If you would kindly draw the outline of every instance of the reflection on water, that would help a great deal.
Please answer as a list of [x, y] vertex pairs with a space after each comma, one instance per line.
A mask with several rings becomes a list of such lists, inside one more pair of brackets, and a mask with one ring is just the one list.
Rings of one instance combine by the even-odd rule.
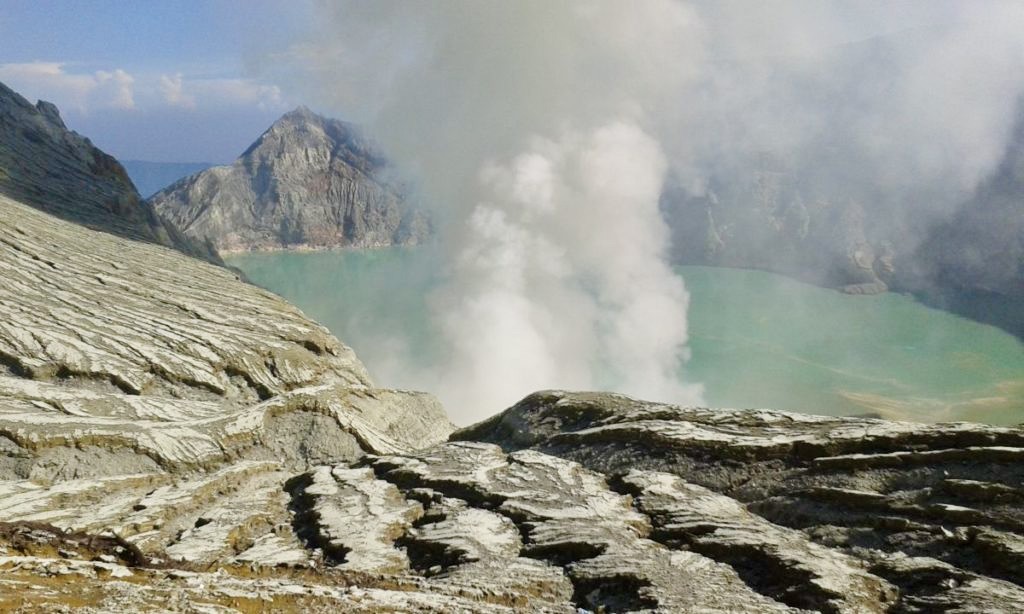
[[[999, 329], [926, 307], [902, 295], [850, 296], [764, 272], [702, 267], [680, 267], [691, 295], [690, 328], [693, 357], [680, 377], [704, 383], [709, 406], [766, 407], [836, 415], [874, 414], [886, 417], [926, 421], [967, 420], [1003, 424], [1024, 423], [1024, 344]], [[429, 389], [436, 386], [415, 369], [443, 360], [443, 346], [429, 318], [429, 292], [439, 281], [428, 253], [404, 248], [366, 251], [282, 252], [237, 256], [229, 259], [256, 282], [288, 298], [354, 348], [378, 380], [386, 385]]]

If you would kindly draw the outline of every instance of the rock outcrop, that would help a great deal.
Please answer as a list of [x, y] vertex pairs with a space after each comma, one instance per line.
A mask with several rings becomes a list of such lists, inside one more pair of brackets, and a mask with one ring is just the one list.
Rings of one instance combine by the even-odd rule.
[[424, 395], [376, 389], [353, 352], [280, 298], [238, 280], [231, 271], [192, 260], [155, 245], [126, 241], [57, 220], [0, 196], [0, 269], [5, 283], [0, 288], [0, 431], [7, 452], [0, 464], [0, 478], [54, 479], [99, 476], [122, 471], [126, 466], [167, 472], [210, 468], [244, 456], [283, 457], [297, 467], [312, 459], [356, 458], [364, 449], [385, 452], [443, 439], [450, 427], [439, 404]]
[[[438, 402], [425, 394], [374, 388], [363, 366], [348, 348], [278, 297], [238, 280], [232, 272], [145, 242], [127, 240], [72, 224], [0, 195], [0, 403], [0, 610], [47, 611], [63, 607], [91, 607], [103, 611], [180, 607], [194, 611], [215, 603], [232, 605], [298, 601], [334, 609], [349, 599], [357, 610], [362, 590], [374, 604], [459, 604], [459, 596], [435, 596], [390, 580], [351, 582], [365, 587], [350, 595], [342, 579], [325, 576], [311, 588], [302, 578], [315, 573], [307, 565], [318, 557], [299, 534], [287, 484], [304, 470], [323, 464], [354, 462], [367, 453], [396, 454], [443, 440], [452, 429]], [[224, 564], [235, 571], [213, 573]], [[201, 587], [216, 582], [214, 594]]]
[[534, 394], [499, 416], [454, 434], [452, 439], [491, 442], [514, 456], [528, 450], [570, 460], [606, 476], [612, 490], [633, 497], [633, 507], [651, 521], [650, 539], [667, 547], [696, 553], [733, 569], [752, 590], [793, 607], [825, 612], [1016, 611], [1024, 607], [1024, 576], [1020, 571], [1024, 522], [1024, 430], [963, 423], [923, 425], [869, 419], [820, 417], [765, 410], [712, 410], [647, 403], [612, 394], [547, 392]]
[[429, 219], [405, 199], [400, 186], [389, 179], [387, 161], [352, 125], [317, 115], [302, 107], [281, 117], [230, 166], [214, 167], [173, 184], [149, 199], [154, 207], [191, 238], [212, 241], [221, 252], [292, 248], [369, 247], [418, 244], [430, 235]]
[[611, 394], [547, 392], [532, 395], [507, 412], [422, 450], [400, 445], [385, 454], [364, 447], [362, 457], [325, 458], [296, 473], [275, 459], [249, 457], [197, 472], [128, 471], [116, 476], [65, 479], [48, 484], [27, 480], [0, 481], [0, 605], [35, 611], [73, 602], [92, 610], [139, 609], [170, 603], [185, 611], [275, 609], [312, 611], [621, 612], [1016, 612], [1024, 605], [1020, 568], [1024, 510], [1024, 430], [957, 424], [924, 426], [865, 419], [826, 418], [763, 410], [707, 410], [641, 402]]
[[65, 220], [123, 237], [172, 247], [184, 253], [223, 265], [214, 250], [204, 242], [189, 239], [156, 213], [151, 206], [142, 200], [122, 166], [112, 157], [97, 148], [87, 139], [67, 129], [54, 105], [42, 100], [35, 105], [0, 83], [0, 193]]

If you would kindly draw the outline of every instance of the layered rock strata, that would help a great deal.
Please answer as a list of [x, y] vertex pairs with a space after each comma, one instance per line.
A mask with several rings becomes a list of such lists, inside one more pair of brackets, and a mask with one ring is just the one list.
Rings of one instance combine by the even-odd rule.
[[634, 497], [635, 508], [652, 520], [652, 539], [667, 546], [695, 552], [734, 568], [753, 589], [789, 605], [819, 611], [881, 611], [904, 612], [1017, 610], [1024, 606], [1024, 577], [1019, 573], [1024, 529], [1024, 430], [963, 423], [924, 425], [870, 419], [821, 417], [766, 410], [711, 410], [642, 402], [611, 394], [546, 392], [534, 394], [501, 415], [453, 435], [453, 439], [491, 442], [510, 452], [531, 450], [571, 460], [606, 476], [614, 490]]
[[112, 157], [95, 147], [87, 138], [67, 129], [55, 105], [41, 100], [35, 105], [0, 83], [0, 193], [63, 219], [119, 236], [171, 247], [190, 255], [221, 264], [219, 257], [207, 243], [188, 238], [155, 212], [152, 206], [142, 200], [121, 164]]
[[712, 410], [643, 402], [612, 394], [547, 392], [534, 394], [495, 418], [455, 433], [438, 403], [425, 394], [376, 388], [352, 351], [278, 297], [240, 281], [230, 272], [160, 246], [89, 230], [0, 196], [0, 519], [0, 610], [5, 611], [404, 612], [1015, 612], [1024, 608], [1024, 430], [969, 424], [922, 425], [856, 418], [828, 418], [765, 410]]

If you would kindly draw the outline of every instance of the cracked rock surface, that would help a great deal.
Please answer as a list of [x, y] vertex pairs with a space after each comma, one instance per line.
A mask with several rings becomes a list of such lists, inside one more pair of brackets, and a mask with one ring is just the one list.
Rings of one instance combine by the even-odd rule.
[[60, 221], [0, 196], [0, 272], [5, 283], [0, 286], [0, 477], [45, 480], [93, 477], [132, 472], [205, 470], [239, 458], [270, 459], [294, 466], [360, 456], [364, 451], [387, 452], [442, 440], [451, 428], [439, 404], [425, 394], [376, 389], [353, 352], [280, 298], [239, 281], [231, 272], [190, 259], [158, 246], [128, 241]]
[[635, 497], [634, 508], [652, 520], [651, 538], [665, 546], [698, 553], [733, 568], [753, 590], [792, 606], [827, 612], [1021, 611], [1024, 607], [1021, 570], [1024, 534], [1024, 429], [961, 423], [923, 425], [870, 419], [823, 417], [766, 410], [710, 410], [644, 402], [613, 394], [550, 392], [535, 393], [500, 415], [454, 434], [452, 439], [491, 442], [514, 454], [530, 450], [574, 461], [606, 476], [615, 490]]
[[766, 410], [711, 410], [642, 402], [613, 394], [538, 392], [498, 416], [455, 433], [438, 403], [426, 394], [376, 388], [353, 352], [282, 299], [238, 280], [232, 273], [160, 246], [88, 230], [0, 196], [0, 478], [0, 611], [165, 612], [759, 612], [1018, 612], [1024, 610], [1024, 430], [967, 424], [926, 425], [800, 415]]

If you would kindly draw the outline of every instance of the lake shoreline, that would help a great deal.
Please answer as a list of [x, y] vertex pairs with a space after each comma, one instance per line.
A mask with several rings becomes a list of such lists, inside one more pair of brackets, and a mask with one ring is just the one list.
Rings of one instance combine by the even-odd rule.
[[[910, 297], [924, 306], [939, 310], [983, 324], [996, 327], [1024, 342], [1024, 310], [1018, 309], [1013, 299], [999, 294], [976, 291], [931, 290], [914, 288], [903, 284], [895, 284], [882, 289], [877, 286], [870, 291], [850, 291], [848, 287], [839, 287], [825, 283], [809, 275], [754, 266], [726, 266], [692, 263], [673, 263], [672, 267], [705, 267], [717, 269], [759, 272], [776, 275], [811, 286], [851, 296], [875, 296], [892, 294]], [[283, 247], [266, 247], [247, 249], [219, 250], [219, 254], [230, 266], [231, 260], [251, 255], [291, 253], [303, 254], [314, 253], [341, 253], [398, 249], [414, 250], [436, 248], [436, 242], [414, 245], [390, 245], [360, 246], [340, 245], [324, 246], [306, 245]]]
[[[905, 420], [930, 422], [967, 419], [1002, 424], [1024, 422], [1024, 343], [998, 328], [924, 305], [907, 294], [849, 295], [774, 272], [689, 265], [678, 269], [691, 295], [689, 315], [691, 361], [682, 368], [681, 381], [705, 383], [710, 407], [771, 407], [806, 413], [848, 415], [874, 413]], [[285, 297], [353, 347], [379, 380], [398, 387], [432, 390], [441, 386], [422, 374], [443, 361], [444, 341], [432, 320], [429, 297], [442, 278], [418, 248], [253, 251], [230, 259], [255, 283]]]

